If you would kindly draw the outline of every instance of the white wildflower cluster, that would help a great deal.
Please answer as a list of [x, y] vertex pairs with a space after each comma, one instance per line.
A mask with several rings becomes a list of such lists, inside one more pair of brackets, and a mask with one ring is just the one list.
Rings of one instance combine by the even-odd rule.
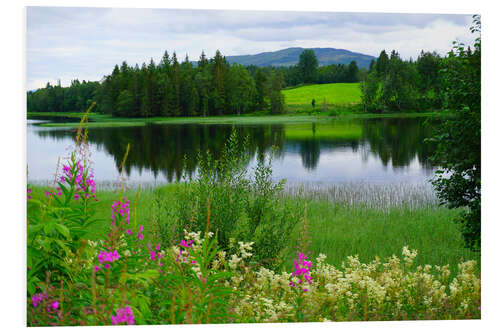
[[255, 242], [238, 242], [239, 247], [237, 253], [233, 254], [230, 259], [228, 263], [228, 264], [231, 269], [232, 270], [236, 270], [238, 266], [239, 266], [243, 263], [244, 259], [250, 258], [252, 255], [251, 250], [252, 252], [252, 246]]
[[476, 261], [467, 261], [458, 265], [459, 269], [459, 272], [455, 278], [454, 278], [449, 287], [450, 289], [450, 293], [451, 303], [456, 306], [459, 306], [463, 313], [466, 313], [473, 302], [473, 295], [480, 295], [481, 290], [480, 281], [476, 276], [474, 272], [475, 271]]
[[[311, 272], [312, 284], [302, 296], [303, 301], [302, 310], [305, 320], [317, 321], [390, 318], [391, 319], [404, 319], [413, 314], [421, 314], [423, 318], [446, 318], [445, 311], [450, 311], [448, 307], [451, 300], [454, 305], [453, 316], [466, 317], [472, 300], [480, 300], [480, 281], [474, 269], [474, 262], [466, 262], [460, 265], [460, 273], [449, 286], [450, 294], [448, 294], [446, 280], [450, 275], [449, 266], [435, 267], [428, 265], [411, 268], [418, 251], [405, 247], [402, 252], [403, 260], [393, 256], [382, 262], [378, 258], [367, 264], [360, 262], [357, 256], [348, 257], [341, 270], [327, 263], [325, 255], [320, 254], [313, 265]], [[290, 282], [298, 283], [298, 278], [286, 272], [278, 273], [261, 267], [258, 271], [247, 271], [239, 269], [237, 276], [232, 279], [235, 289], [243, 291], [246, 296], [235, 299], [235, 310], [242, 317], [253, 318], [260, 322], [270, 322], [293, 318], [296, 310], [296, 291], [290, 286]], [[232, 262], [242, 264], [241, 257], [236, 256]]]
[[252, 244], [253, 246], [254, 242], [239, 242], [238, 241], [240, 254], [242, 259], [245, 259], [251, 257], [252, 255], [251, 250], [252, 252]]
[[[229, 306], [241, 321], [258, 322], [273, 322], [297, 320], [297, 313], [301, 313], [302, 321], [371, 320], [439, 319], [480, 317], [480, 280], [473, 260], [459, 264], [459, 273], [450, 284], [450, 266], [433, 266], [427, 265], [412, 267], [418, 252], [404, 246], [401, 259], [394, 255], [382, 262], [378, 257], [368, 263], [361, 263], [358, 256], [349, 256], [340, 269], [327, 263], [327, 257], [321, 253], [314, 262], [310, 271], [312, 284], [304, 288], [293, 288], [293, 284], [298, 285], [300, 277], [284, 271], [279, 273], [268, 268], [250, 266], [248, 259], [252, 257], [252, 243], [230, 241], [231, 245], [229, 252], [237, 251], [229, 257], [227, 252], [219, 250], [210, 263], [211, 270], [229, 270], [232, 274], [229, 279], [224, 280], [224, 284], [236, 292], [230, 299]], [[192, 241], [193, 249], [187, 250], [195, 252], [197, 247], [202, 245], [201, 233], [187, 233], [185, 238]], [[173, 253], [179, 253], [179, 246], [173, 246]]]
[[407, 246], [404, 246], [402, 251], [403, 259], [407, 265], [407, 266], [411, 266], [413, 262], [413, 261], [417, 255], [417, 250], [411, 250], [411, 252]]

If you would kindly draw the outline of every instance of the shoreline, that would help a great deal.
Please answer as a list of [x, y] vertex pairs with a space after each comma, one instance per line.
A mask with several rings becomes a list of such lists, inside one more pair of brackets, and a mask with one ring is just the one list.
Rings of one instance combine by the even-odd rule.
[[[126, 118], [114, 117], [110, 115], [97, 114], [93, 113], [89, 114], [89, 120], [88, 127], [124, 127], [145, 126], [149, 124], [159, 125], [168, 124], [182, 125], [185, 124], [222, 124], [251, 125], [281, 123], [321, 123], [339, 120], [367, 119], [388, 118], [403, 118], [434, 117], [443, 115], [437, 112], [425, 112], [421, 113], [411, 112], [406, 113], [348, 113], [332, 116], [325, 113], [319, 113], [310, 115], [298, 114], [294, 113], [279, 115], [262, 115], [258, 114], [222, 116], [194, 117], [162, 117], [140, 118]], [[62, 113], [48, 112], [28, 112], [26, 120], [35, 120], [40, 117], [45, 118], [51, 117], [56, 118], [74, 118], [75, 122], [45, 122], [35, 125], [42, 127], [77, 127], [79, 124], [79, 119], [84, 113], [66, 112]]]

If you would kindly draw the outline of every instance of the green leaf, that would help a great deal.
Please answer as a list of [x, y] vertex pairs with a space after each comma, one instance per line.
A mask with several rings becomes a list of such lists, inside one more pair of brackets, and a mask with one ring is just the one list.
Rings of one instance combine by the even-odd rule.
[[62, 224], [56, 223], [55, 226], [55, 230], [56, 228], [58, 232], [65, 237], [65, 238], [70, 239], [70, 231], [67, 227]]

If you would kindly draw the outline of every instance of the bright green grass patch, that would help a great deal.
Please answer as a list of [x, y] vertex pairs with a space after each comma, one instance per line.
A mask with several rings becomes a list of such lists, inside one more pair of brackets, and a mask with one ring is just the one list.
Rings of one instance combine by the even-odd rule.
[[361, 103], [361, 91], [359, 83], [332, 83], [330, 84], [319, 84], [303, 86], [296, 88], [282, 90], [285, 97], [285, 101], [287, 105], [291, 106], [304, 105], [312, 108], [312, 99], [315, 99], [315, 108], [321, 109], [324, 99], [327, 105], [347, 105]]
[[[439, 206], [409, 209], [404, 207], [392, 207], [385, 210], [355, 206], [351, 207], [336, 205], [326, 201], [317, 200], [307, 202], [307, 222], [310, 240], [309, 250], [314, 259], [319, 253], [327, 254], [328, 262], [339, 267], [348, 256], [358, 254], [361, 261], [365, 262], [372, 261], [377, 255], [381, 260], [394, 254], [400, 254], [403, 246], [418, 250], [418, 255], [415, 261], [416, 265], [444, 265], [449, 264], [453, 274], [459, 262], [472, 259], [477, 260], [480, 266], [480, 255], [464, 248], [460, 232], [453, 219], [459, 214], [460, 210], [452, 210]], [[296, 253], [292, 250], [286, 255], [291, 259]]]
[[298, 124], [287, 124], [285, 127], [285, 137], [289, 140], [295, 140], [316, 139], [321, 140], [344, 139], [360, 139], [362, 135], [362, 125], [354, 123], [335, 122], [327, 124], [326, 123]]

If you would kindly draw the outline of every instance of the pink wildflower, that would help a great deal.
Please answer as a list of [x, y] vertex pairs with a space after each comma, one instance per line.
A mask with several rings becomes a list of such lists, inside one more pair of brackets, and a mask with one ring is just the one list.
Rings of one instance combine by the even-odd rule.
[[192, 244], [190, 243], [194, 242], [192, 240], [188, 240], [187, 243], [185, 240], [181, 240], [180, 243], [180, 245], [186, 248], [192, 248]]
[[99, 261], [102, 265], [103, 262], [112, 262], [119, 259], [120, 257], [116, 250], [115, 251], [105, 252], [106, 251], [101, 251], [98, 256]]
[[32, 297], [32, 301], [33, 307], [37, 307], [40, 303], [42, 300], [47, 298], [47, 295], [43, 293], [37, 293], [39, 294], [34, 294]]
[[[291, 276], [296, 276], [300, 278], [298, 282], [298, 284], [302, 284], [304, 280], [308, 282], [311, 286], [312, 280], [310, 274], [310, 269], [312, 269], [312, 262], [310, 261], [306, 261], [307, 257], [305, 254], [299, 253], [298, 256], [298, 262], [296, 257], [294, 260], [294, 271]], [[295, 283], [291, 282], [289, 284], [294, 287], [295, 287]], [[305, 287], [303, 290], [306, 292], [309, 290]]]
[[55, 310], [56, 309], [58, 308], [59, 302], [57, 301], [55, 301], [51, 303], [50, 306], [51, 308]]
[[128, 325], [133, 325], [135, 322], [134, 316], [130, 307], [125, 307], [117, 310], [117, 315], [115, 316], [111, 315], [111, 320], [113, 325], [117, 325], [123, 323], [130, 324]]

